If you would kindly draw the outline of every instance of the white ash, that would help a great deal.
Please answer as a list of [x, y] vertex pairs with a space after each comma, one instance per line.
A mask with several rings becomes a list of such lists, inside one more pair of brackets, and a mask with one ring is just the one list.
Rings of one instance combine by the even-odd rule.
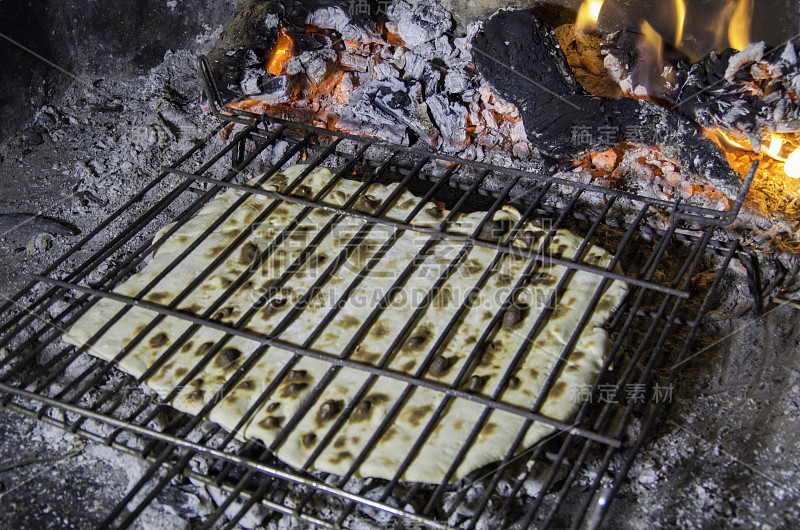
[[367, 42], [377, 40], [379, 36], [373, 25], [366, 23], [361, 23], [353, 21], [348, 13], [340, 6], [332, 6], [318, 9], [310, 13], [306, 19], [307, 24], [319, 27], [325, 29], [331, 29], [335, 30], [341, 34], [342, 38], [354, 43]]
[[422, 0], [412, 5], [401, 1], [391, 4], [387, 11], [387, 26], [390, 31], [402, 35], [405, 43], [412, 47], [418, 46], [433, 40], [442, 35], [452, 27], [451, 15], [446, 9], [436, 2], [431, 0]]
[[723, 77], [728, 81], [733, 81], [734, 78], [737, 72], [747, 63], [760, 61], [763, 57], [766, 45], [763, 41], [759, 42], [750, 42], [745, 49], [735, 54], [729, 59], [727, 68]]
[[278, 76], [269, 76], [262, 78], [261, 83], [258, 88], [259, 93], [250, 95], [249, 97], [263, 102], [267, 104], [273, 105], [290, 101], [292, 94], [293, 83], [292, 79], [284, 75]]
[[[395, 143], [407, 143], [408, 139], [405, 131], [409, 123], [414, 123], [414, 109], [412, 102], [415, 96], [414, 92], [409, 93], [408, 87], [396, 78], [384, 81], [374, 81], [355, 88], [351, 94], [348, 106], [343, 110], [338, 125], [342, 130], [355, 132], [366, 130], [371, 131], [373, 136], [381, 137]], [[376, 98], [382, 102], [380, 106], [375, 104]]]
[[[238, 521], [238, 525], [249, 530], [259, 527], [267, 516], [269, 512], [265, 506], [259, 503], [255, 503]], [[214, 501], [217, 506], [221, 506], [229, 496], [228, 493], [212, 486], [207, 486], [206, 489]], [[241, 498], [236, 498], [228, 507], [225, 511], [225, 516], [229, 519], [236, 517], [243, 507], [246, 502]]]
[[286, 73], [290, 75], [296, 75], [304, 73], [309, 79], [314, 86], [318, 86], [325, 78], [330, 64], [338, 59], [336, 52], [330, 49], [321, 49], [319, 50], [311, 50], [303, 52], [300, 56], [293, 57], [285, 64]]
[[426, 100], [434, 121], [440, 131], [443, 142], [441, 146], [445, 151], [454, 152], [460, 150], [466, 140], [466, 125], [467, 111], [463, 106], [456, 103], [451, 103], [443, 94], [435, 94]]
[[261, 86], [267, 74], [263, 67], [248, 67], [243, 70], [242, 77], [239, 85], [243, 94], [248, 95], [257, 94], [263, 92]]

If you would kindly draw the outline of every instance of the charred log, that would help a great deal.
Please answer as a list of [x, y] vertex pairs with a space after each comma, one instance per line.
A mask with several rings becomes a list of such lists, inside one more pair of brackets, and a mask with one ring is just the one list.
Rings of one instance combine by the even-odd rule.
[[707, 128], [720, 127], [731, 133], [740, 133], [747, 136], [752, 145], [757, 151], [763, 132], [791, 133], [800, 131], [800, 102], [796, 99], [800, 91], [800, 64], [794, 47], [790, 41], [783, 45], [765, 52], [764, 42], [752, 43], [742, 52], [729, 49], [719, 54], [712, 52], [708, 57], [686, 69], [677, 70], [678, 89], [674, 101], [674, 108]]
[[686, 172], [694, 174], [732, 199], [737, 195], [740, 185], [740, 176], [731, 169], [718, 147], [703, 135], [696, 124], [680, 115], [646, 101], [627, 98], [606, 98], [590, 95], [575, 81], [564, 54], [559, 47], [551, 29], [532, 13], [522, 10], [498, 11], [485, 23], [482, 30], [472, 39], [474, 62], [481, 73], [500, 95], [517, 106], [522, 116], [529, 139], [543, 154], [557, 158], [571, 158], [585, 153], [607, 150], [623, 140], [658, 146], [666, 156], [678, 160]]

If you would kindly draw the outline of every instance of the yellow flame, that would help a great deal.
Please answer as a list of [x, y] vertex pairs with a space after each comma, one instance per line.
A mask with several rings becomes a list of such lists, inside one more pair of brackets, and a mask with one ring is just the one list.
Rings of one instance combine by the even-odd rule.
[[753, 0], [739, 0], [737, 5], [734, 11], [728, 27], [728, 39], [731, 47], [738, 50], [743, 50], [750, 42], [750, 28], [753, 9]]
[[597, 27], [597, 23], [599, 19], [600, 12], [603, 5], [604, 0], [584, 0], [579, 8], [575, 24], [575, 31], [578, 33], [589, 31]]
[[686, 6], [684, 0], [674, 0], [675, 5], [676, 17], [676, 25], [675, 40], [674, 45], [677, 47], [681, 45], [686, 11]]
[[793, 178], [800, 179], [800, 149], [797, 149], [791, 153], [786, 160], [784, 167], [784, 170], [787, 175]]
[[293, 43], [291, 39], [282, 29], [276, 41], [272, 57], [266, 67], [267, 71], [274, 75], [279, 75], [282, 73], [284, 65], [292, 56]]
[[768, 153], [772, 158], [777, 158], [783, 145], [783, 140], [776, 136], [770, 136], [770, 142], [768, 148]]
[[660, 65], [662, 57], [662, 48], [663, 41], [661, 36], [647, 21], [643, 21], [640, 26], [640, 30], [644, 36], [646, 45], [648, 49], [648, 56], [651, 56], [655, 58], [655, 64]]

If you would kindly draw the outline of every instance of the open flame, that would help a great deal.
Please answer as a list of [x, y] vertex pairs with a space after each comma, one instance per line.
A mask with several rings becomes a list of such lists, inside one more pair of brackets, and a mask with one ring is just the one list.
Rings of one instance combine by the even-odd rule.
[[796, 179], [800, 179], [800, 149], [796, 149], [796, 150], [792, 152], [786, 160], [784, 167], [784, 172], [789, 176]]
[[684, 0], [674, 0], [676, 16], [675, 37], [674, 43], [675, 47], [679, 47], [682, 41], [685, 18], [686, 10], [686, 6]]
[[795, 148], [790, 154], [786, 155], [787, 148], [791, 147], [789, 143], [779, 136], [775, 135], [769, 135], [769, 144], [767, 150], [767, 154], [774, 159], [784, 163], [784, 171], [787, 176], [800, 180], [800, 148]]
[[284, 65], [293, 56], [293, 43], [291, 39], [286, 33], [284, 29], [282, 29], [275, 44], [273, 55], [266, 66], [266, 70], [271, 74], [276, 75], [280, 75], [283, 71]]
[[597, 27], [597, 24], [604, 0], [584, 0], [584, 1], [579, 8], [575, 24], [575, 29], [576, 33], [582, 33], [593, 30]]
[[731, 47], [737, 50], [744, 50], [750, 42], [750, 28], [753, 9], [753, 0], [739, 0], [737, 5], [734, 11], [728, 27], [728, 39]]
[[640, 24], [640, 30], [644, 37], [644, 41], [642, 44], [645, 49], [645, 56], [653, 58], [653, 62], [657, 68], [661, 66], [662, 60], [663, 39], [660, 34], [645, 20]]

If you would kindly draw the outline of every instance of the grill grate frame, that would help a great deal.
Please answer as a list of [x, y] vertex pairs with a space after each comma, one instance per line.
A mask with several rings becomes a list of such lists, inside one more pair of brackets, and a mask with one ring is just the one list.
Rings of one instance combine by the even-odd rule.
[[[203, 524], [210, 528], [239, 496], [245, 501], [225, 527], [232, 527], [256, 503], [322, 527], [348, 526], [365, 508], [384, 512], [392, 523], [414, 523], [445, 529], [454, 512], [469, 503], [473, 514], [460, 522], [464, 528], [476, 528], [490, 516], [518, 526], [598, 525], [625, 472], [608, 479], [612, 458], [622, 449], [625, 429], [634, 415], [642, 415], [645, 425], [631, 449], [625, 451], [623, 468], [626, 472], [645, 436], [658, 419], [662, 403], [649, 407], [641, 403], [583, 403], [573, 424], [557, 422], [532, 411], [525, 411], [501, 402], [432, 383], [347, 360], [355, 338], [337, 360], [272, 338], [268, 338], [142, 300], [146, 291], [132, 299], [111, 293], [160, 244], [151, 239], [165, 219], [185, 222], [220, 191], [232, 188], [307, 207], [334, 210], [336, 214], [388, 225], [396, 231], [413, 230], [468, 246], [483, 246], [497, 250], [497, 257], [523, 251], [477, 239], [390, 221], [343, 207], [338, 209], [282, 193], [264, 191], [242, 184], [242, 177], [261, 152], [283, 140], [290, 146], [265, 175], [276, 173], [300, 152], [309, 156], [310, 169], [328, 163], [339, 180], [362, 166], [371, 170], [360, 191], [390, 170], [400, 176], [402, 187], [416, 182], [428, 187], [424, 197], [431, 198], [447, 186], [460, 195], [451, 211], [457, 211], [474, 197], [492, 203], [475, 233], [504, 204], [522, 202], [523, 219], [544, 215], [555, 216], [548, 238], [560, 227], [582, 222], [583, 246], [595, 241], [606, 228], [618, 238], [612, 263], [605, 272], [563, 259], [535, 256], [530, 265], [548, 259], [570, 268], [628, 282], [631, 292], [609, 325], [614, 343], [590, 394], [597, 397], [601, 383], [651, 385], [656, 371], [667, 358], [676, 366], [686, 357], [714, 293], [732, 259], [738, 259], [749, 269], [754, 295], [759, 294], [757, 262], [736, 244], [713, 240], [716, 229], [735, 220], [756, 168], [750, 171], [732, 208], [723, 212], [568, 181], [550, 176], [493, 166], [238, 111], [220, 104], [207, 63], [202, 62], [213, 112], [221, 119], [221, 126], [160, 174], [3, 306], [0, 346], [10, 351], [0, 362], [0, 404], [151, 460], [150, 469], [108, 516], [107, 525], [126, 528], [179, 472], [233, 493]], [[295, 353], [295, 360], [308, 356], [404, 381], [409, 387], [432, 385], [450, 399], [471, 399], [490, 409], [503, 409], [528, 419], [552, 423], [557, 429], [551, 439], [515, 456], [512, 448], [498, 468], [471, 485], [456, 490], [446, 482], [432, 487], [382, 480], [383, 493], [374, 499], [364, 490], [353, 494], [346, 486], [356, 464], [345, 477], [306, 473], [278, 463], [261, 444], [251, 441], [231, 451], [234, 434], [182, 412], [161, 429], [151, 423], [167, 405], [144, 400], [128, 417], [120, 417], [120, 406], [127, 396], [122, 385], [102, 387], [114, 372], [113, 365], [96, 359], [64, 388], [54, 383], [85, 349], [68, 346], [42, 364], [41, 357], [56, 345], [62, 332], [101, 297], [113, 299], [254, 340]], [[699, 300], [691, 290], [691, 279], [708, 255], [716, 255], [720, 266], [709, 289]], [[653, 242], [640, 268], [621, 276], [612, 269], [643, 237]], [[587, 488], [577, 511], [564, 503], [589, 458], [596, 462], [596, 477]], [[503, 470], [520, 465], [524, 455], [528, 476], [543, 476], [540, 494], [532, 498], [524, 492], [525, 479], [509, 481]], [[333, 519], [321, 518], [313, 505], [316, 496], [343, 501]], [[604, 195], [604, 206], [599, 213], [583, 212], [579, 199], [591, 193]], [[612, 206], [624, 201], [637, 206], [635, 218], [624, 223], [613, 215]], [[67, 264], [104, 234], [112, 237], [70, 271]], [[233, 124], [244, 128], [219, 148], [210, 139]], [[119, 231], [113, 221], [144, 204], [153, 204]], [[646, 216], [654, 211], [667, 212], [668, 225], [652, 229]], [[424, 171], [431, 160], [452, 165], [438, 178]], [[190, 464], [199, 455], [210, 460], [208, 473], [193, 472]], [[490, 175], [502, 175], [505, 185], [500, 191], [483, 186]], [[470, 185], [452, 182], [465, 170], [478, 175]], [[416, 495], [428, 499], [417, 511], [405, 508]], [[232, 165], [222, 178], [212, 175], [229, 157]], [[229, 391], [246, 370], [246, 363], [224, 387]], [[561, 204], [546, 201], [558, 192], [570, 199]], [[672, 273], [664, 280], [653, 280], [669, 263]], [[545, 387], [553, 385], [563, 362], [551, 372]], [[512, 494], [496, 500], [501, 481]], [[585, 323], [602, 290], [602, 283], [583, 319]], [[678, 370], [673, 367], [664, 381], [671, 385]], [[522, 184], [531, 185], [524, 195], [512, 192]], [[299, 500], [280, 494], [293, 488]], [[411, 318], [399, 336], [399, 341], [415, 320]], [[566, 349], [568, 353], [580, 332], [576, 331]], [[487, 333], [501, 318], [500, 311], [487, 329]], [[220, 343], [206, 355], [209, 360], [220, 347]], [[447, 495], [455, 499], [444, 509]], [[385, 157], [376, 164], [375, 152]], [[101, 277], [88, 286], [87, 278]]]

